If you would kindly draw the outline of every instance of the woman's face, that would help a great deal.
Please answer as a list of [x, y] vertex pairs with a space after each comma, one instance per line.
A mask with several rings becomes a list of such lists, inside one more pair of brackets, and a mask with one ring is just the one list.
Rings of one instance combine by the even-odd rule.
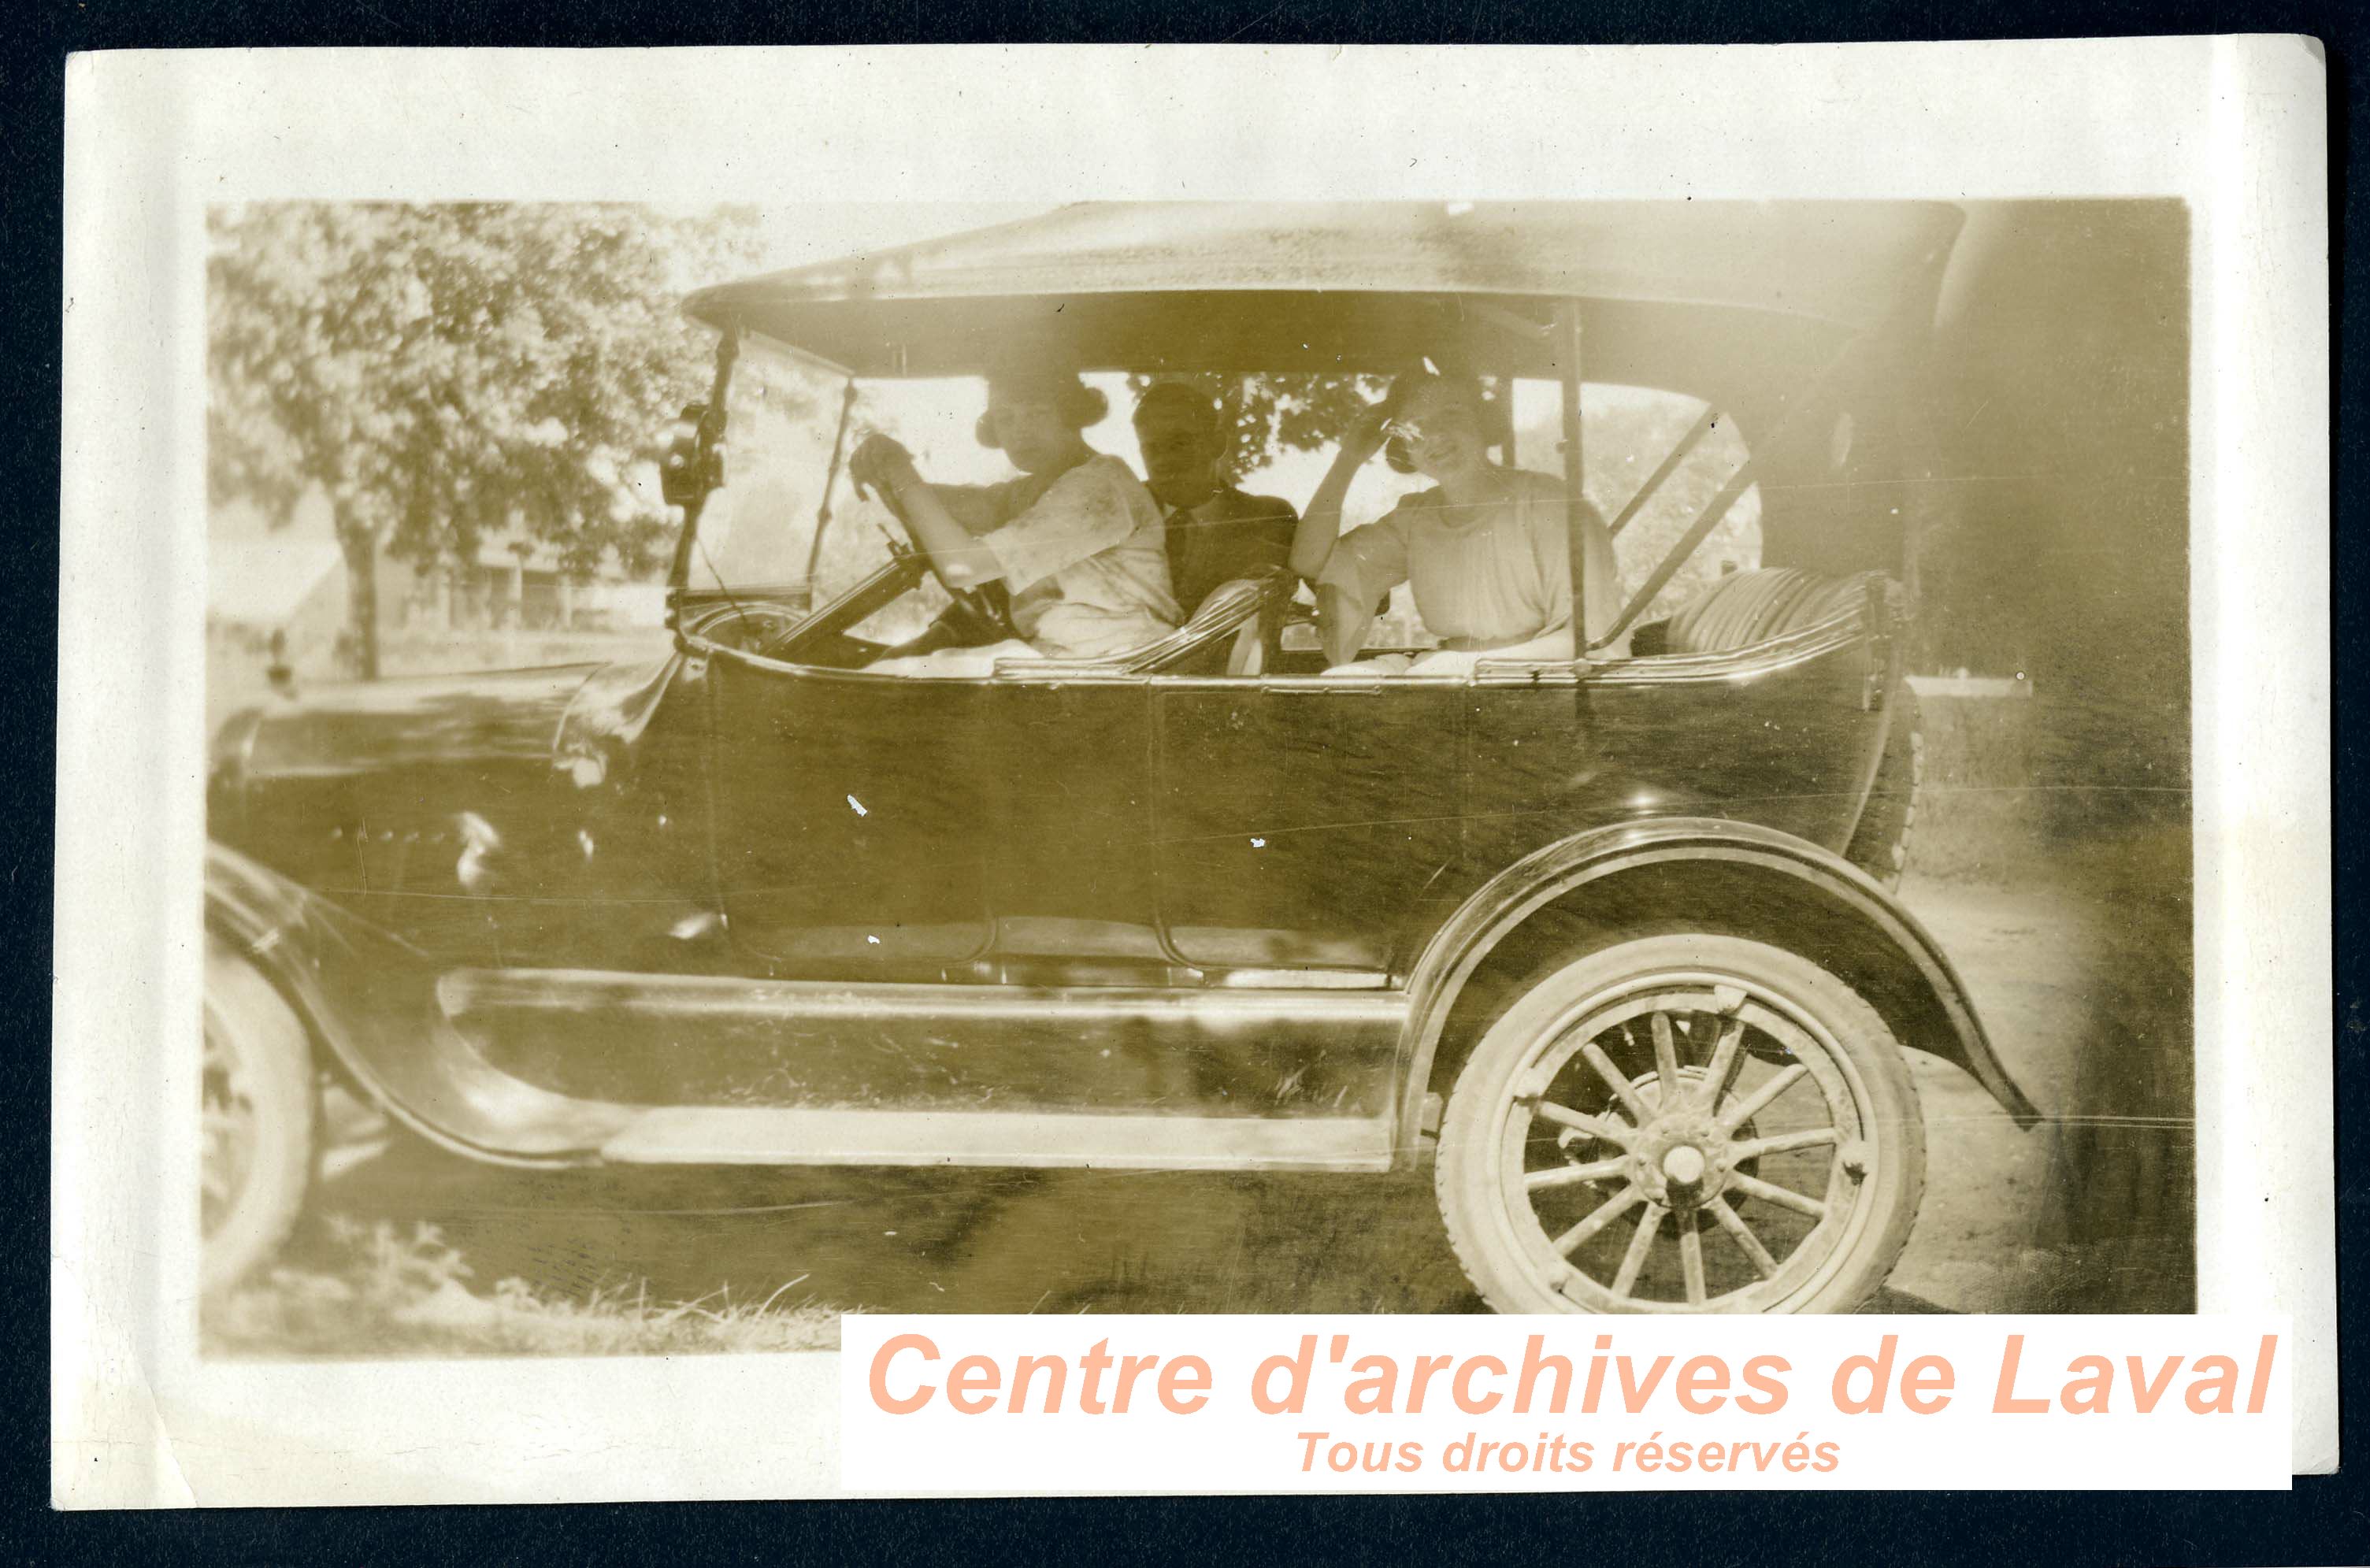
[[1437, 384], [1427, 384], [1415, 392], [1394, 423], [1394, 432], [1406, 437], [1411, 456], [1419, 471], [1434, 479], [1455, 477], [1487, 466], [1487, 449], [1478, 411], [1461, 394]]
[[1064, 421], [1057, 408], [1050, 401], [992, 398], [987, 415], [998, 445], [1018, 468], [1033, 474], [1056, 464], [1076, 440], [1076, 432]]

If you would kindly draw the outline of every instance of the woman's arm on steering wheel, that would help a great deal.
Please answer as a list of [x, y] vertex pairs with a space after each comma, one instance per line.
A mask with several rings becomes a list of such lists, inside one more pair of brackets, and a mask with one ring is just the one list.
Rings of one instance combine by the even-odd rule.
[[915, 544], [927, 556], [933, 568], [949, 590], [966, 592], [1000, 580], [1005, 573], [992, 550], [985, 547], [921, 477], [908, 452], [892, 438], [875, 433], [861, 444], [849, 461], [850, 478], [882, 490], [903, 522]]

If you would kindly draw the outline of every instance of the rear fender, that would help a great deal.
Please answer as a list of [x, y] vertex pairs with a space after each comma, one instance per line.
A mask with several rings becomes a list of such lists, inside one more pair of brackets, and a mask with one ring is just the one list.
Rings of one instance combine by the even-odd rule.
[[1445, 1092], [1472, 1040], [1447, 1034], [1452, 1013], [1476, 970], [1524, 936], [1583, 928], [1593, 943], [1657, 920], [1704, 918], [1720, 929], [1767, 941], [1817, 961], [1862, 994], [1903, 1044], [1951, 1062], [1972, 1076], [2022, 1128], [2032, 1127], [2042, 1114], [2001, 1066], [1957, 972], [1930, 933], [1877, 882], [1828, 850], [1773, 829], [1715, 818], [1685, 818], [1613, 826], [1576, 836], [1536, 851], [1483, 885], [1432, 939], [1410, 974], [1398, 1139], [1401, 1149], [1416, 1147], [1428, 1093]]

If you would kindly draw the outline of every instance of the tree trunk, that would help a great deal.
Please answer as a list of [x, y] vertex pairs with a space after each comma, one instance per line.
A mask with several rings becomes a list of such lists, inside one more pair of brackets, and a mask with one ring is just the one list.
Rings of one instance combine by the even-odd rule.
[[340, 527], [339, 537], [349, 569], [350, 628], [352, 635], [356, 674], [364, 681], [374, 681], [380, 677], [380, 660], [376, 571], [377, 541], [371, 530]]

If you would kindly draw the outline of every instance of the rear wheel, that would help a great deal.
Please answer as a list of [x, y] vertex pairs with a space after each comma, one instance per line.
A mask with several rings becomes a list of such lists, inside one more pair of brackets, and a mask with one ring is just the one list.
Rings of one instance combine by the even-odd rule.
[[310, 1042], [300, 1020], [265, 977], [220, 940], [209, 936], [204, 998], [201, 1207], [203, 1286], [209, 1293], [230, 1287], [275, 1254], [298, 1218], [311, 1177], [317, 1090]]
[[1904, 681], [1896, 694], [1884, 749], [1866, 804], [1846, 852], [1846, 859], [1889, 889], [1897, 886], [1905, 870], [1921, 797], [1925, 759], [1921, 716], [1917, 699]]
[[1458, 1077], [1443, 1125], [1434, 1180], [1450, 1241], [1484, 1300], [1501, 1312], [1848, 1312], [1879, 1289], [1906, 1242], [1922, 1193], [1925, 1151], [1916, 1099], [1901, 1050], [1875, 1012], [1843, 983], [1800, 957], [1759, 942], [1724, 936], [1674, 935], [1630, 940], [1574, 962], [1539, 982], [1489, 1029]]

